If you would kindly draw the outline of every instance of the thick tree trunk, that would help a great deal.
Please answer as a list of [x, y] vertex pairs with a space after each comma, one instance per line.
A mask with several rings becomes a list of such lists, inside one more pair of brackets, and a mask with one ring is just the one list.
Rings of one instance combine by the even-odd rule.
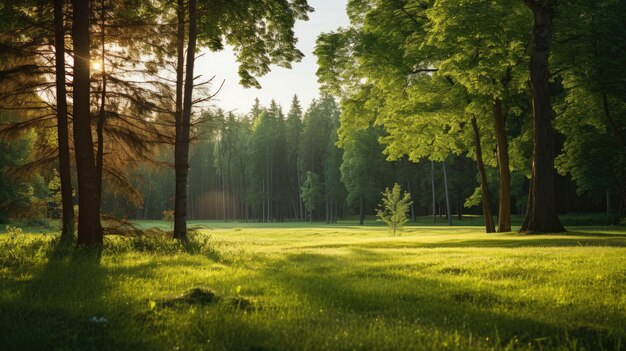
[[[197, 30], [197, 23], [196, 0], [189, 0], [188, 5], [189, 21], [187, 54], [186, 61], [182, 112], [179, 133], [175, 149], [175, 172], [176, 190], [175, 199], [174, 238], [181, 240], [187, 240], [187, 228], [186, 224], [187, 216], [187, 183], [189, 163], [190, 126], [194, 80], [194, 68], [196, 48]], [[179, 27], [181, 23], [181, 9], [182, 1], [179, 0]]]
[[447, 174], [446, 167], [446, 163], [445, 160], [442, 164], [444, 179], [444, 189], [445, 193], [446, 209], [447, 222], [450, 227], [452, 224], [452, 219], [450, 211], [450, 205], [448, 187]]
[[486, 233], [491, 233], [495, 232], [495, 228], [492, 215], [490, 201], [490, 196], [488, 186], [488, 182], [483, 160], [479, 129], [475, 118], [472, 118], [471, 122], [472, 124], [476, 154], [476, 159], [481, 181], [481, 199], [485, 224]]
[[500, 99], [496, 99], [493, 105], [495, 132], [496, 136], [498, 165], [500, 182], [499, 187], [499, 203], [498, 226], [498, 232], [511, 232], [511, 199], [509, 158], [508, 149], [508, 141], [505, 120], [502, 107], [502, 103]]
[[432, 211], [433, 223], [437, 222], [436, 221], [436, 203], [435, 186], [434, 167], [434, 163], [435, 162], [431, 161], [431, 181], [432, 201]]
[[65, 79], [65, 45], [64, 16], [63, 14], [64, 0], [54, 0], [55, 51], [56, 83], [57, 107], [57, 128], [59, 155], [59, 174], [61, 185], [62, 211], [62, 222], [61, 241], [72, 241], [74, 234], [74, 223], [73, 194], [71, 178], [68, 119], [67, 100], [67, 95]]
[[99, 212], [97, 174], [93, 148], [93, 142], [91, 126], [90, 105], [90, 37], [89, 25], [90, 1], [72, 0], [73, 14], [72, 35], [74, 50], [73, 109], [73, 126], [76, 161], [78, 180], [79, 216], [78, 231], [78, 243], [84, 246], [103, 245], [103, 234], [99, 224]]
[[555, 148], [555, 137], [552, 125], [553, 112], [551, 106], [549, 91], [549, 69], [548, 65], [552, 34], [552, 22], [556, 5], [556, 0], [526, 0], [534, 15], [533, 32], [533, 46], [531, 56], [531, 82], [533, 98], [533, 129], [534, 135], [531, 183], [528, 202], [528, 208], [525, 220], [520, 231], [529, 233], [560, 232], [565, 231], [557, 215], [555, 193], [555, 172], [554, 168]]
[[362, 195], [359, 200], [359, 223], [361, 226], [364, 225], [365, 214], [364, 211], [364, 198]]

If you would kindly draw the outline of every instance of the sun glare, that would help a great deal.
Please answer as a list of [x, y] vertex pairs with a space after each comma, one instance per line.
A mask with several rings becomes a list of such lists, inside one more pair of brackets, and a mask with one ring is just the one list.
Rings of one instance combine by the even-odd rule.
[[102, 70], [102, 64], [99, 62], [92, 62], [91, 67], [93, 71], [98, 71], [98, 72]]

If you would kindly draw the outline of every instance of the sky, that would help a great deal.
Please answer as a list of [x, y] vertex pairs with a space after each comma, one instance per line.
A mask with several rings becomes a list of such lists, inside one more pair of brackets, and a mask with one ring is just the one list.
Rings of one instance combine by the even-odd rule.
[[297, 94], [304, 109], [308, 107], [311, 101], [319, 95], [319, 86], [315, 72], [317, 68], [316, 58], [313, 53], [317, 36], [321, 33], [333, 31], [340, 27], [346, 27], [348, 23], [348, 18], [345, 11], [347, 0], [308, 0], [309, 5], [316, 10], [309, 15], [309, 22], [298, 21], [295, 26], [295, 33], [299, 40], [297, 46], [305, 55], [301, 62], [294, 63], [291, 70], [272, 65], [272, 71], [263, 77], [257, 78], [263, 89], [249, 88], [244, 88], [239, 85], [239, 78], [237, 72], [237, 64], [232, 50], [227, 47], [224, 51], [216, 53], [208, 52], [197, 60], [197, 73], [206, 79], [215, 76], [213, 91], [224, 81], [224, 85], [218, 95], [213, 98], [212, 104], [227, 111], [243, 114], [250, 111], [255, 98], [259, 98], [262, 106], [269, 106], [270, 101], [274, 99], [282, 106], [285, 111], [289, 109], [293, 95]]

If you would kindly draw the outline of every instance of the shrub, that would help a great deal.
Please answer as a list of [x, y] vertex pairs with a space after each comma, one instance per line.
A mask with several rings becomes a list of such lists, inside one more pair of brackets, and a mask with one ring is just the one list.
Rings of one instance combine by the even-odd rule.
[[378, 220], [386, 223], [392, 231], [394, 236], [396, 235], [396, 231], [401, 228], [408, 220], [407, 213], [412, 202], [410, 199], [410, 194], [405, 192], [403, 195], [402, 193], [400, 185], [396, 183], [391, 190], [387, 187], [382, 194], [383, 195], [382, 202], [377, 210], [377, 214]]

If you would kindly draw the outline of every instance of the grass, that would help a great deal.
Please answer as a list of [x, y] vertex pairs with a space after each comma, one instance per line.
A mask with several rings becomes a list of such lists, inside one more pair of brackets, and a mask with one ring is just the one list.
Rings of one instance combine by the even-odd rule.
[[[194, 350], [389, 349], [477, 350], [494, 349], [626, 349], [626, 227], [577, 227], [563, 235], [524, 236], [516, 234], [484, 234], [476, 227], [407, 227], [401, 237], [391, 237], [385, 228], [376, 226], [360, 227], [344, 223], [335, 226], [298, 224], [193, 223], [202, 228], [190, 247], [183, 247], [164, 239], [108, 238], [102, 254], [69, 250], [69, 254], [60, 256], [54, 236], [41, 234], [0, 235], [0, 350], [37, 350], [142, 350], [167, 349]], [[184, 292], [197, 287], [209, 289], [218, 299], [193, 299], [186, 303]], [[240, 308], [233, 301], [246, 301], [250, 308]], [[142, 226], [169, 224], [143, 222]]]

